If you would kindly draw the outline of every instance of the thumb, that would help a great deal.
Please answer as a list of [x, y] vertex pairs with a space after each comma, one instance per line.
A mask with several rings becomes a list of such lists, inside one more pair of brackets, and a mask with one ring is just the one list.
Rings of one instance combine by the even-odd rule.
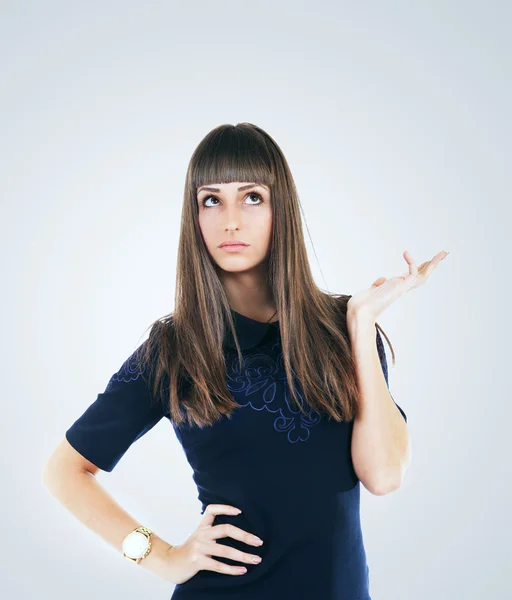
[[388, 280], [384, 277], [381, 277], [374, 281], [371, 287], [378, 287], [387, 281]]

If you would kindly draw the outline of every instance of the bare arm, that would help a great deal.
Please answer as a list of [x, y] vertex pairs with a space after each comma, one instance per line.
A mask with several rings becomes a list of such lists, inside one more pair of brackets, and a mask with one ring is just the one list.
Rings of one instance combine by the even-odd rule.
[[[44, 466], [42, 484], [49, 492], [79, 520], [117, 550], [122, 558], [122, 543], [126, 535], [144, 523], [140, 523], [119, 505], [116, 501], [96, 479], [98, 467], [78, 453], [65, 438]], [[133, 566], [141, 566], [170, 582], [168, 563], [170, 545], [154, 533], [151, 537], [151, 552], [138, 564]]]
[[376, 323], [360, 316], [356, 313], [347, 311], [347, 323], [357, 369], [358, 384], [361, 394], [359, 412], [354, 421], [351, 450], [354, 467], [359, 479], [370, 492], [377, 495], [386, 494], [397, 489], [401, 486], [405, 471], [411, 460], [410, 436], [406, 422], [391, 396], [383, 372], [376, 343]]

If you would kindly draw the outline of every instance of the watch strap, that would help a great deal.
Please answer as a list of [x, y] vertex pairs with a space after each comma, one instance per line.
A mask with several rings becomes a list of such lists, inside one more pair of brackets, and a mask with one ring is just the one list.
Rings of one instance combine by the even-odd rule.
[[148, 543], [147, 549], [144, 554], [137, 558], [133, 558], [129, 556], [123, 552], [123, 556], [127, 559], [138, 564], [148, 555], [151, 549], [151, 542], [150, 537], [154, 532], [149, 528], [145, 526], [140, 526], [136, 528], [130, 533], [139, 532], [146, 536]]

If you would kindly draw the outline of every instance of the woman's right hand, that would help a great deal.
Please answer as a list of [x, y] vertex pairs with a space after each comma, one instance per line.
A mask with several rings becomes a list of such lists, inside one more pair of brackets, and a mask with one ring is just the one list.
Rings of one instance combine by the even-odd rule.
[[209, 504], [206, 508], [198, 527], [183, 544], [170, 547], [168, 552], [169, 558], [169, 580], [176, 584], [181, 584], [189, 580], [200, 570], [208, 570], [231, 575], [242, 575], [248, 570], [244, 567], [231, 565], [215, 560], [212, 556], [221, 556], [237, 561], [253, 564], [261, 562], [261, 558], [257, 555], [246, 553], [226, 545], [216, 543], [217, 538], [230, 537], [254, 546], [259, 546], [264, 542], [257, 537], [231, 524], [212, 525], [216, 515], [223, 514], [237, 515], [241, 511], [233, 506], [221, 504]]

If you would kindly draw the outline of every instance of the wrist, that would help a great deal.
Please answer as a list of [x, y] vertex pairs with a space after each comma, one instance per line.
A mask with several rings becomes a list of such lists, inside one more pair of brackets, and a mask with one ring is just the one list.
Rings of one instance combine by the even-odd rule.
[[367, 314], [360, 309], [347, 309], [347, 327], [349, 334], [354, 335], [359, 332], [371, 331], [373, 333], [376, 326], [375, 318]]
[[153, 533], [151, 537], [152, 544], [150, 552], [139, 564], [153, 573], [167, 580], [168, 578], [168, 565], [169, 565], [171, 550], [175, 547]]

